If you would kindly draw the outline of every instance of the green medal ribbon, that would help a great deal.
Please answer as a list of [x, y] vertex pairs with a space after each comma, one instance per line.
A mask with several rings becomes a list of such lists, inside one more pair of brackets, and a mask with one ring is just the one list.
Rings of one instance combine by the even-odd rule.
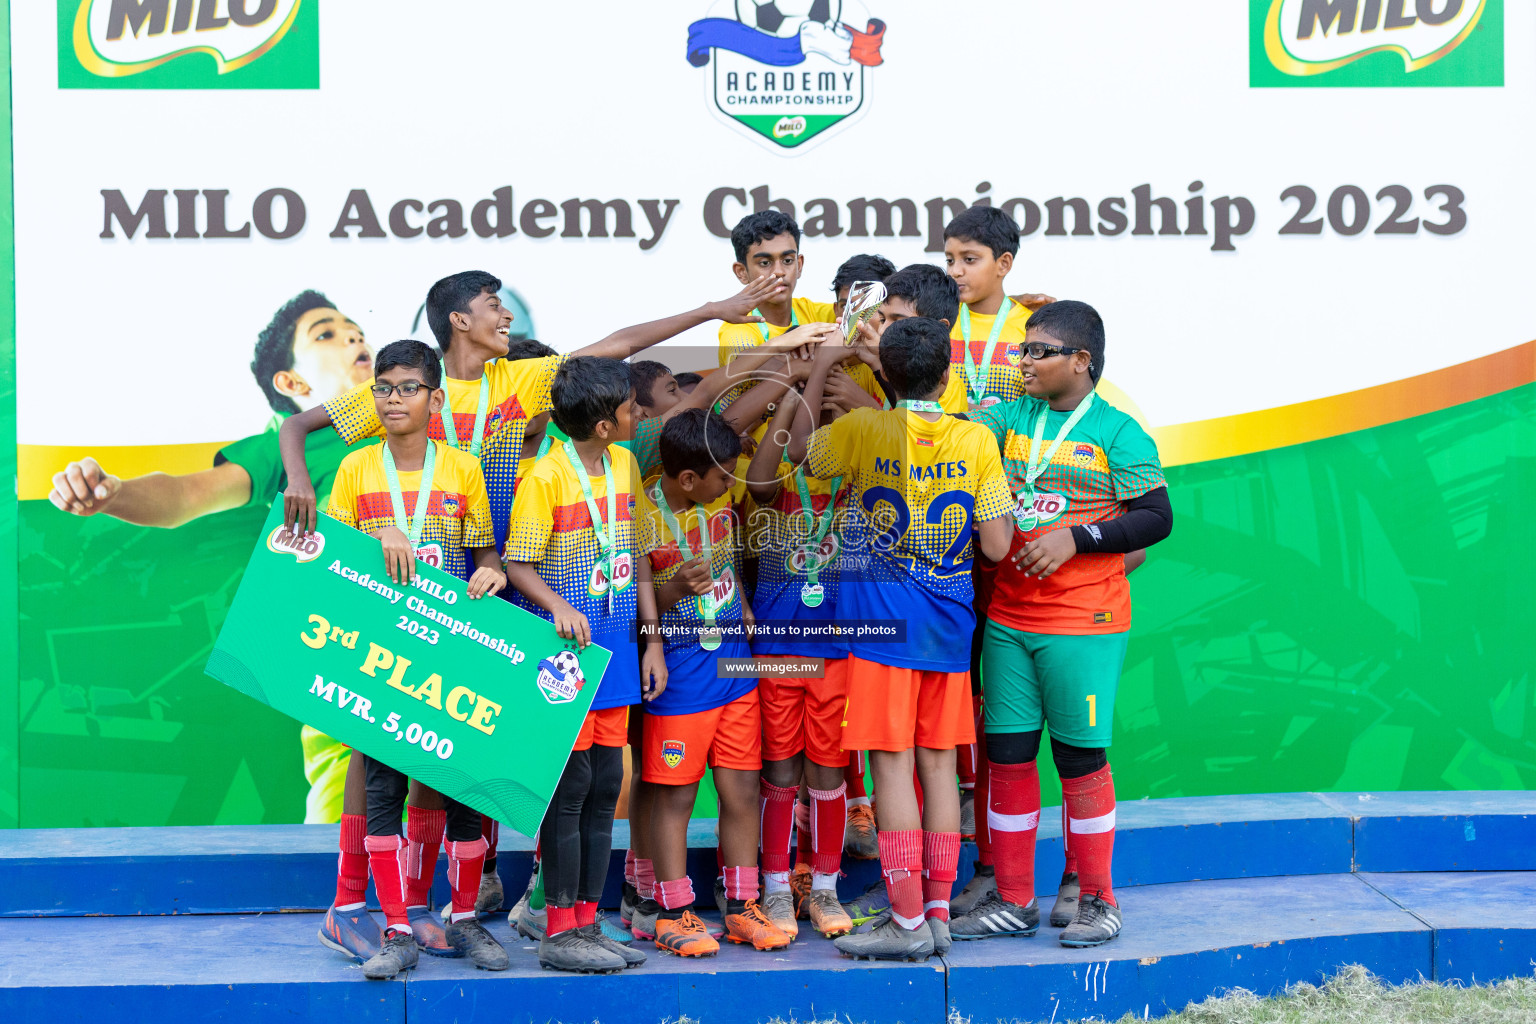
[[924, 400], [902, 400], [897, 403], [899, 408], [918, 413], [934, 413], [943, 414], [944, 410], [939, 402]]
[[829, 530], [835, 513], [834, 502], [842, 481], [841, 475], [829, 482], [829, 499], [824, 512], [819, 516], [815, 515], [806, 476], [802, 467], [795, 470], [795, 477], [803, 514], [816, 526], [814, 535], [810, 537], [806, 546], [806, 582], [801, 589], [801, 600], [808, 607], [815, 608], [822, 604], [825, 594], [819, 582], [819, 572], [824, 566], [818, 558], [819, 549]]
[[[717, 606], [713, 594], [713, 587], [716, 581], [713, 572], [712, 543], [707, 512], [701, 511], [701, 552], [708, 563], [711, 582], [711, 592], [706, 595], [698, 595], [696, 599], [699, 612], [704, 621], [704, 629], [700, 635], [700, 646], [706, 650], [715, 650], [721, 645], [722, 637], [716, 625]], [[658, 479], [653, 494], [655, 503], [662, 516], [663, 522], [676, 541], [683, 561], [690, 561], [694, 556], [689, 547], [686, 536], [686, 530], [681, 528], [663, 493], [661, 483]]]
[[[598, 557], [605, 565], [608, 582], [608, 612], [612, 612], [616, 583], [614, 575], [617, 531], [616, 488], [610, 460], [605, 450], [602, 459], [606, 492], [606, 519], [603, 519], [593, 494], [588, 473], [571, 442], [566, 440], [562, 446], [582, 489], [592, 523], [592, 528], [600, 550]], [[605, 523], [610, 531], [605, 534], [603, 527]]]
[[[488, 411], [490, 386], [488, 376], [483, 373], [480, 383], [480, 391], [469, 450], [472, 457], [479, 458], [482, 446], [482, 437]], [[446, 400], [440, 411], [440, 417], [446, 442], [456, 450], [461, 448], [454, 423], [453, 414]]]
[[[770, 325], [764, 320], [756, 323], [764, 343], [768, 342], [771, 338], [770, 333]], [[792, 312], [791, 323], [788, 329], [791, 330], [799, 326], [798, 316], [792, 306]], [[751, 315], [762, 316], [760, 309], [755, 308], [751, 311]]]
[[965, 357], [964, 368], [971, 392], [974, 396], [973, 403], [979, 405], [986, 393], [989, 372], [1004, 324], [1011, 309], [1011, 300], [1005, 297], [994, 320], [984, 352], [981, 367], [977, 366], [971, 354], [971, 320], [969, 306], [962, 303], [959, 317]]
[[399, 475], [387, 440], [382, 446], [382, 462], [392, 501], [394, 519], [396, 527], [405, 532], [414, 555], [415, 550], [419, 545], [431, 496], [435, 465], [436, 444], [429, 440], [424, 457], [421, 482], [412, 516], [407, 520]]
[[1034, 528], [1039, 518], [1033, 509], [1035, 495], [1034, 486], [1035, 482], [1049, 466], [1055, 452], [1087, 411], [1095, 396], [1095, 392], [1090, 391], [1079, 404], [1064, 424], [1047, 450], [1042, 451], [1046, 421], [1050, 410], [1048, 402], [1041, 411], [1036, 423], [1023, 489], [1017, 494], [1018, 504], [1015, 511], [1017, 528], [1024, 533]]

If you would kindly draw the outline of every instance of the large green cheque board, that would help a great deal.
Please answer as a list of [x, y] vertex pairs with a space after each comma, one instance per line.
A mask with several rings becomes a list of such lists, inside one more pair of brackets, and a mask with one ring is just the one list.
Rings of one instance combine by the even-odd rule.
[[379, 541], [322, 515], [315, 535], [297, 538], [283, 530], [281, 497], [275, 500], [205, 670], [214, 678], [528, 835], [535, 835], [612, 654], [594, 644], [579, 652], [556, 633], [552, 623], [496, 597], [469, 600], [464, 582], [418, 560], [415, 581], [399, 586], [386, 576]]

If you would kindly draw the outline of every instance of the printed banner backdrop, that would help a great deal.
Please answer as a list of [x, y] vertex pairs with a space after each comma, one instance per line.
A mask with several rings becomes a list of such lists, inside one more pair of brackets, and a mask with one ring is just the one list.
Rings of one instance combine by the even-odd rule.
[[[821, 300], [840, 261], [871, 250], [903, 263], [941, 260], [943, 222], [976, 201], [1008, 209], [1025, 235], [1009, 288], [1093, 301], [1109, 327], [1107, 376], [1151, 426], [1167, 465], [1177, 529], [1132, 579], [1136, 613], [1111, 752], [1122, 797], [1355, 788], [1536, 787], [1536, 713], [1525, 624], [1536, 610], [1532, 556], [1514, 521], [1536, 498], [1536, 325], [1522, 302], [1536, 220], [1526, 169], [1536, 148], [1536, 8], [1493, 0], [1392, 4], [1282, 0], [1202, 6], [988, 0], [956, 8], [907, 0], [705, 0], [653, 7], [599, 1], [581, 9], [468, 0], [430, 18], [402, 0], [358, 6], [316, 0], [230, 5], [58, 0], [10, 10], [16, 350], [0, 352], [0, 401], [14, 370], [16, 455], [18, 564], [19, 654], [0, 648], [0, 826], [136, 825], [303, 821], [314, 775], [295, 722], [202, 675], [217, 633], [277, 485], [273, 417], [316, 403], [364, 376], [342, 336], [297, 335], [278, 312], [308, 289], [358, 324], [369, 347], [428, 333], [418, 311], [433, 279], [476, 266], [502, 276], [520, 312], [515, 328], [566, 352], [624, 327], [734, 293], [729, 225], [771, 203], [801, 219], [806, 266], [797, 293]], [[46, 500], [53, 474], [87, 455], [125, 479], [157, 471], [154, 526], [61, 513]], [[656, 351], [677, 369], [713, 366], [716, 326], [704, 325]]]

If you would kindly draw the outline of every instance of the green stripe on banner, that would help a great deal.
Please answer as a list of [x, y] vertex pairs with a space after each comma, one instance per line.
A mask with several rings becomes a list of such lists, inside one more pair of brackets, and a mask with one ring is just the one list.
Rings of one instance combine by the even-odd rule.
[[13, 483], [16, 477], [16, 416], [15, 277], [12, 130], [12, 99], [10, 75], [10, 23], [9, 0], [0, 0], [0, 49], [7, 54], [7, 74], [0, 78], [0, 106], [4, 111], [3, 163], [0, 167], [0, 482], [6, 483], [4, 496], [0, 498], [0, 827], [13, 828], [19, 824], [19, 746], [18, 627], [18, 579], [17, 502]]

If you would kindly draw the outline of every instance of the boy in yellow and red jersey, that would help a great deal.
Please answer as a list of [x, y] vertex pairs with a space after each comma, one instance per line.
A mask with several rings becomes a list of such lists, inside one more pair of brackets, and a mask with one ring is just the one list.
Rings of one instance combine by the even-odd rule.
[[611, 358], [574, 357], [561, 364], [552, 388], [554, 422], [571, 438], [539, 459], [518, 491], [506, 548], [508, 574], [522, 605], [552, 620], [560, 634], [582, 645], [596, 642], [614, 652], [540, 830], [541, 861], [548, 905], [546, 932], [537, 951], [541, 965], [558, 970], [605, 973], [643, 964], [646, 956], [605, 936], [595, 918], [607, 873], [615, 807], [623, 779], [623, 756], [629, 707], [660, 695], [667, 685], [667, 671], [659, 640], [648, 637], [643, 657], [637, 647], [635, 620], [654, 621], [656, 614], [648, 564], [636, 557], [634, 511], [639, 476], [633, 455], [616, 443], [631, 437], [638, 413], [627, 365]]
[[[992, 438], [984, 428], [943, 414], [938, 401], [949, 381], [949, 331], [937, 320], [915, 317], [887, 326], [879, 342], [879, 361], [900, 406], [892, 410], [857, 409], [809, 435], [794, 430], [789, 453], [819, 479], [847, 479], [850, 489], [838, 614], [870, 631], [851, 638], [842, 747], [868, 750], [877, 793], [880, 860], [889, 895], [890, 917], [867, 932], [842, 936], [834, 941], [842, 954], [860, 958], [919, 959], [948, 948], [948, 900], [956, 873], [959, 849], [959, 799], [955, 784], [955, 747], [974, 740], [968, 651], [955, 641], [973, 631], [971, 563], [975, 548], [994, 560], [1007, 554], [1011, 499]], [[819, 420], [826, 379], [833, 365], [852, 353], [823, 346], [806, 388], [806, 410]], [[926, 798], [920, 812], [913, 779], [914, 762]]]
[[705, 767], [712, 767], [720, 804], [720, 854], [723, 865], [725, 938], [763, 950], [785, 948], [792, 938], [767, 919], [758, 903], [758, 802], [761, 761], [761, 724], [756, 677], [720, 677], [721, 663], [750, 656], [747, 633], [754, 616], [740, 588], [740, 538], [735, 507], [743, 498], [745, 483], [732, 477], [740, 454], [740, 440], [718, 415], [691, 408], [670, 418], [659, 437], [663, 474], [637, 501], [637, 534], [651, 566], [668, 670], [667, 692], [647, 705], [640, 762], [644, 782], [639, 856], [648, 861], [655, 878], [652, 893], [643, 892], [632, 918], [635, 935], [654, 935], [657, 948], [681, 956], [707, 956], [720, 948], [694, 910], [695, 896], [687, 871], [687, 825]]
[[1036, 759], [1043, 726], [1050, 724], [1052, 751], [1063, 786], [1064, 831], [1077, 863], [1062, 880], [1057, 907], [1069, 904], [1067, 889], [1081, 889], [1074, 910], [1059, 940], [1068, 947], [1096, 946], [1117, 936], [1123, 919], [1110, 883], [1116, 800], [1105, 749], [1111, 741], [1114, 701], [1130, 628], [1130, 596], [1125, 574], [1126, 556], [1165, 538], [1172, 528], [1172, 513], [1155, 443], [1130, 416], [1098, 398], [1094, 386], [1104, 367], [1104, 324], [1095, 310], [1082, 302], [1060, 301], [1043, 306], [1030, 320], [1021, 365], [1027, 397], [975, 413], [976, 424], [992, 432], [1017, 501], [1011, 555], [997, 570], [983, 641], [990, 790], [985, 808], [998, 886], [953, 923], [955, 939], [1034, 934], [1040, 920], [1034, 893], [1034, 846], [1041, 801]]
[[[719, 330], [718, 357], [720, 367], [725, 367], [737, 353], [759, 346], [793, 328], [812, 322], [831, 323], [838, 315], [833, 303], [819, 303], [793, 294], [804, 267], [804, 258], [800, 250], [801, 229], [793, 218], [773, 208], [747, 215], [732, 229], [731, 238], [736, 260], [732, 269], [739, 282], [748, 287], [776, 279], [783, 287], [754, 310], [763, 319], [757, 323], [725, 323]], [[872, 397], [871, 405], [878, 405], [884, 396], [866, 366], [854, 365], [848, 371], [860, 388]], [[727, 392], [717, 409], [733, 404], [751, 388], [744, 383]]]
[[[384, 444], [349, 453], [336, 472], [327, 515], [380, 540], [389, 577], [402, 585], [415, 577], [417, 560], [467, 580], [470, 599], [501, 591], [506, 585], [495, 549], [483, 476], [476, 460], [427, 438], [427, 422], [444, 404], [437, 354], [421, 342], [405, 341], [387, 345], [377, 355], [371, 395], [386, 433]], [[363, 964], [366, 978], [387, 979], [417, 964], [418, 930], [434, 924], [407, 868], [408, 840], [400, 831], [408, 783], [403, 773], [373, 758], [366, 758], [367, 834], [364, 844], [388, 927], [379, 950]], [[423, 947], [442, 956], [468, 956], [477, 967], [502, 971], [510, 964], [505, 952], [474, 917], [486, 844], [481, 835], [480, 815], [471, 808], [426, 790], [426, 794], [440, 800], [449, 856], [453, 906], [443, 941]], [[362, 901], [366, 876], [355, 887], [356, 903], [332, 906], [320, 935], [323, 943], [351, 954], [357, 949], [343, 932], [363, 932], [372, 922]], [[436, 844], [426, 852], [435, 865]], [[422, 873], [430, 883], [431, 867]]]

